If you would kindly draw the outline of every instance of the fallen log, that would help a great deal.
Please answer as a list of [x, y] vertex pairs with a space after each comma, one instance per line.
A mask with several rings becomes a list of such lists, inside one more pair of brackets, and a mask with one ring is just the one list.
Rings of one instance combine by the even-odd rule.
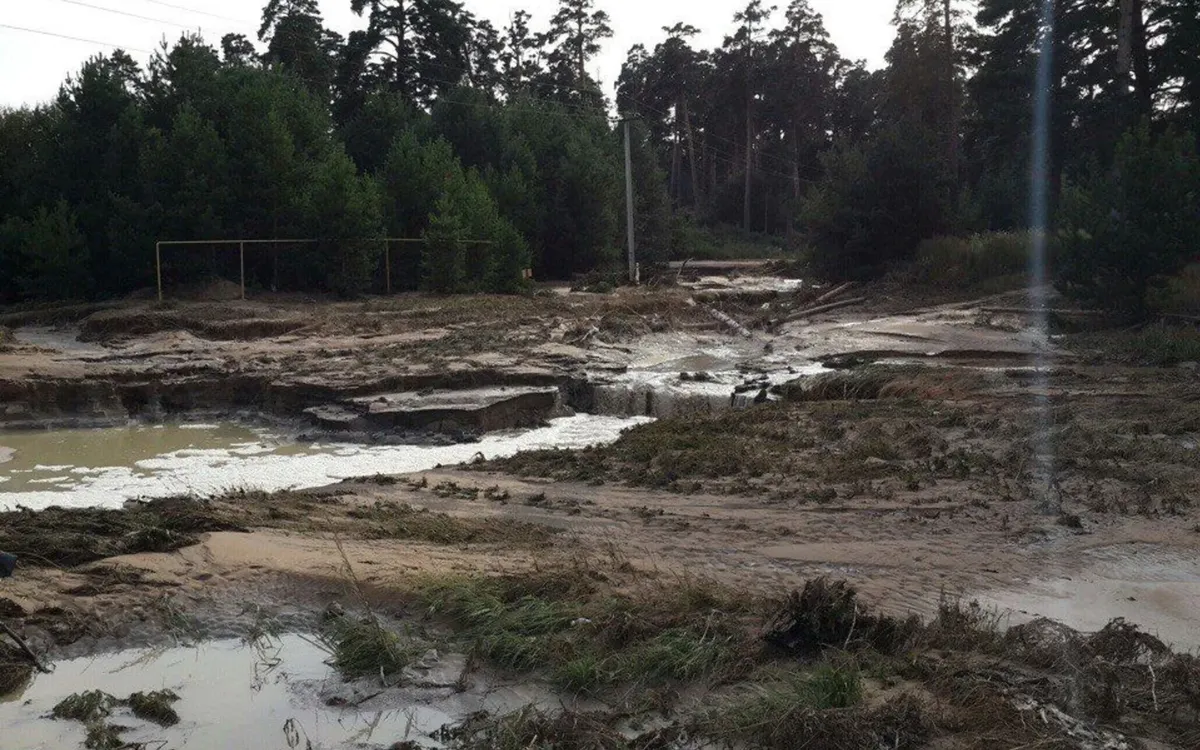
[[740, 335], [747, 338], [752, 338], [753, 334], [749, 329], [727, 314], [706, 305], [697, 303], [695, 299], [691, 299], [691, 304], [697, 304], [711, 316], [736, 332]]
[[810, 306], [818, 306], [835, 300], [855, 286], [855, 282], [851, 281], [842, 284], [812, 300]]
[[983, 314], [1002, 315], [1028, 315], [1051, 314], [1063, 316], [1088, 317], [1098, 317], [1104, 314], [1098, 311], [1084, 310], [1052, 309], [1045, 309], [1039, 310], [1035, 309], [1011, 307], [980, 307], [979, 312]]
[[781, 322], [785, 323], [789, 323], [819, 314], [867, 302], [867, 298], [863, 297], [855, 297], [812, 307], [799, 311], [788, 316]]

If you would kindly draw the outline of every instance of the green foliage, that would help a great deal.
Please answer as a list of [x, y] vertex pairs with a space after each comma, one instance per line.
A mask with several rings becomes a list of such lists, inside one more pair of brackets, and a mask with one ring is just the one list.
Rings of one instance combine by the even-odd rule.
[[1032, 239], [1026, 232], [994, 232], [961, 237], [941, 236], [922, 241], [918, 246], [913, 266], [913, 275], [918, 282], [946, 289], [994, 289], [1023, 284], [1026, 278]]
[[[123, 51], [89, 59], [47, 106], [0, 112], [0, 224], [7, 228], [0, 255], [1, 300], [8, 303], [51, 294], [118, 296], [153, 283], [152, 247], [161, 239], [320, 237], [323, 244], [252, 253], [246, 268], [251, 286], [352, 294], [381, 288], [378, 234], [418, 239], [442, 216], [433, 237], [489, 240], [462, 250], [461, 273], [451, 252], [443, 285], [463, 290], [521, 291], [526, 266], [540, 278], [565, 279], [618, 264], [624, 240], [623, 134], [608, 123], [609, 107], [587, 68], [612, 30], [600, 2], [561, 0], [547, 27], [535, 30], [522, 12], [502, 32], [452, 0], [352, 0], [366, 24], [345, 38], [326, 27], [316, 0], [267, 0], [258, 34], [262, 55], [243, 35], [226, 35], [218, 48], [191, 33], [164, 47], [143, 68]], [[632, 48], [618, 81], [617, 110], [637, 116], [632, 147], [636, 230], [644, 264], [682, 257], [761, 255], [768, 245], [808, 249], [818, 272], [837, 277], [868, 277], [911, 258], [920, 241], [960, 230], [1026, 229], [1033, 76], [1041, 24], [1037, 3], [979, 0], [976, 33], [965, 24], [966, 1], [903, 0], [885, 68], [872, 72], [840, 55], [808, 0], [793, 0], [780, 10], [756, 0], [739, 11], [723, 44], [708, 51], [692, 45], [700, 31], [680, 23], [666, 29], [662, 43]], [[1181, 149], [1185, 138], [1136, 136], [1159, 145], [1117, 144], [1130, 126], [1145, 119], [1151, 133], [1200, 125], [1200, 68], [1193, 53], [1200, 35], [1191, 2], [1169, 0], [1121, 5], [1141, 14], [1124, 34], [1116, 3], [1059, 0], [1054, 35], [1049, 189], [1053, 208], [1065, 179], [1096, 163], [1088, 178], [1069, 184], [1062, 212], [1071, 247], [1063, 286], [1084, 300], [1102, 300], [1132, 314], [1189, 308], [1178, 256], [1194, 233], [1194, 158]], [[179, 252], [167, 262], [168, 284], [231, 271], [216, 255]], [[392, 247], [395, 288], [415, 290], [430, 273], [420, 244]], [[710, 242], [696, 230], [733, 223], [764, 238]], [[973, 259], [966, 274], [987, 275], [992, 254], [944, 250]], [[14, 236], [36, 231], [56, 237], [49, 244]], [[1145, 189], [1155, 173], [1167, 189]]]
[[703, 226], [678, 216], [672, 230], [676, 236], [672, 243], [672, 260], [721, 260], [781, 258], [786, 254], [779, 240], [768, 235], [745, 232], [739, 228], [728, 225]]
[[342, 616], [327, 623], [323, 638], [333, 654], [333, 663], [342, 674], [348, 678], [397, 674], [412, 662], [418, 653], [414, 646], [383, 626], [372, 617], [360, 619]]
[[447, 196], [439, 200], [424, 236], [425, 241], [422, 260], [422, 286], [431, 291], [447, 294], [463, 291], [465, 282], [465, 255], [463, 242], [464, 236], [464, 221], [457, 206]]
[[309, 204], [305, 212], [306, 235], [327, 238], [322, 243], [311, 245], [303, 259], [310, 269], [304, 274], [344, 296], [369, 288], [383, 249], [381, 243], [359, 238], [381, 237], [383, 224], [380, 196], [377, 183], [371, 178], [358, 175], [351, 160], [342, 152], [333, 152], [315, 165], [306, 198]]
[[1148, 292], [1147, 298], [1149, 305], [1152, 309], [1166, 313], [1189, 315], [1200, 315], [1200, 263], [1193, 263], [1184, 268], [1178, 275], [1159, 280]]
[[75, 215], [64, 201], [59, 201], [53, 209], [39, 208], [29, 220], [12, 217], [0, 224], [0, 267], [13, 285], [12, 291], [24, 299], [76, 299], [85, 297], [89, 291], [88, 253], [83, 237], [77, 228]]
[[1118, 146], [1112, 169], [1095, 169], [1083, 180], [1066, 188], [1058, 222], [1058, 241], [1061, 246], [1060, 284], [1065, 292], [1086, 303], [1129, 316], [1144, 316], [1151, 312], [1151, 287], [1177, 275], [1195, 259], [1200, 243], [1200, 161], [1193, 136], [1168, 133], [1155, 137], [1145, 125], [1127, 134]]
[[858, 278], [881, 274], [892, 264], [910, 259], [921, 240], [952, 228], [954, 222], [953, 209], [946, 200], [948, 174], [942, 161], [928, 158], [938, 147], [931, 133], [914, 126], [892, 128], [867, 143], [832, 153], [824, 161], [826, 177], [809, 191], [801, 211], [801, 222], [813, 245], [812, 260], [818, 271], [831, 278]]

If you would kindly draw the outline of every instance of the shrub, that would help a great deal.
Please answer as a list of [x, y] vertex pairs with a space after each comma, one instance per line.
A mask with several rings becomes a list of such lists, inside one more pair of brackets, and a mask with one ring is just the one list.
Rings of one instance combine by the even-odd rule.
[[88, 270], [89, 258], [82, 234], [78, 230], [75, 214], [65, 202], [60, 201], [53, 209], [39, 208], [29, 221], [13, 217], [0, 224], [0, 247], [12, 255], [7, 260], [13, 264], [12, 290], [24, 299], [65, 299], [86, 297], [90, 289]]
[[1148, 291], [1147, 300], [1150, 307], [1158, 312], [1191, 315], [1200, 314], [1200, 263], [1192, 263], [1176, 276], [1160, 280]]
[[917, 282], [948, 288], [971, 288], [983, 285], [1023, 284], [1028, 264], [1031, 236], [1024, 232], [992, 232], [963, 237], [942, 236], [924, 240], [918, 246], [912, 271]]

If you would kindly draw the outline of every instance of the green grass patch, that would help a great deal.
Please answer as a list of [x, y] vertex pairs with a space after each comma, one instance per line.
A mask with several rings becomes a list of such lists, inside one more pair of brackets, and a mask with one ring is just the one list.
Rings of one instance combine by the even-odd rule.
[[725, 225], [703, 227], [688, 223], [677, 229], [678, 236], [675, 246], [679, 249], [674, 252], [672, 260], [706, 260], [775, 259], [787, 257], [787, 253], [778, 237], [745, 231], [736, 227]]
[[744, 611], [714, 608], [715, 599], [695, 595], [691, 586], [674, 587], [675, 596], [665, 587], [623, 595], [598, 595], [585, 579], [573, 582], [568, 574], [565, 582], [553, 587], [501, 578], [466, 578], [430, 583], [422, 596], [431, 613], [449, 619], [477, 656], [497, 666], [510, 670], [543, 672], [563, 689], [575, 693], [592, 693], [620, 685], [653, 685], [673, 681], [705, 680], [737, 668], [753, 638], [740, 619]]
[[1068, 341], [1068, 347], [1102, 360], [1149, 366], [1170, 367], [1186, 362], [1200, 362], [1200, 327], [1184, 325], [1154, 324], [1135, 331], [1111, 331], [1081, 334], [1071, 337]]
[[332, 654], [334, 666], [347, 678], [370, 676], [390, 676], [399, 673], [415, 659], [418, 651], [414, 645], [396, 633], [384, 627], [372, 617], [359, 619], [343, 616], [326, 622], [323, 639]]

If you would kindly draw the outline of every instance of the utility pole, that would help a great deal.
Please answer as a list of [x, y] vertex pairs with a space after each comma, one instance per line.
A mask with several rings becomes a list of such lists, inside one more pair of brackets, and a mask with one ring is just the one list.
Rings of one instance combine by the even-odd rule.
[[631, 119], [627, 118], [622, 120], [624, 131], [624, 143], [626, 194], [627, 224], [628, 252], [629, 277], [631, 282], [636, 285], [638, 281], [634, 224], [634, 203], [631, 146]]

